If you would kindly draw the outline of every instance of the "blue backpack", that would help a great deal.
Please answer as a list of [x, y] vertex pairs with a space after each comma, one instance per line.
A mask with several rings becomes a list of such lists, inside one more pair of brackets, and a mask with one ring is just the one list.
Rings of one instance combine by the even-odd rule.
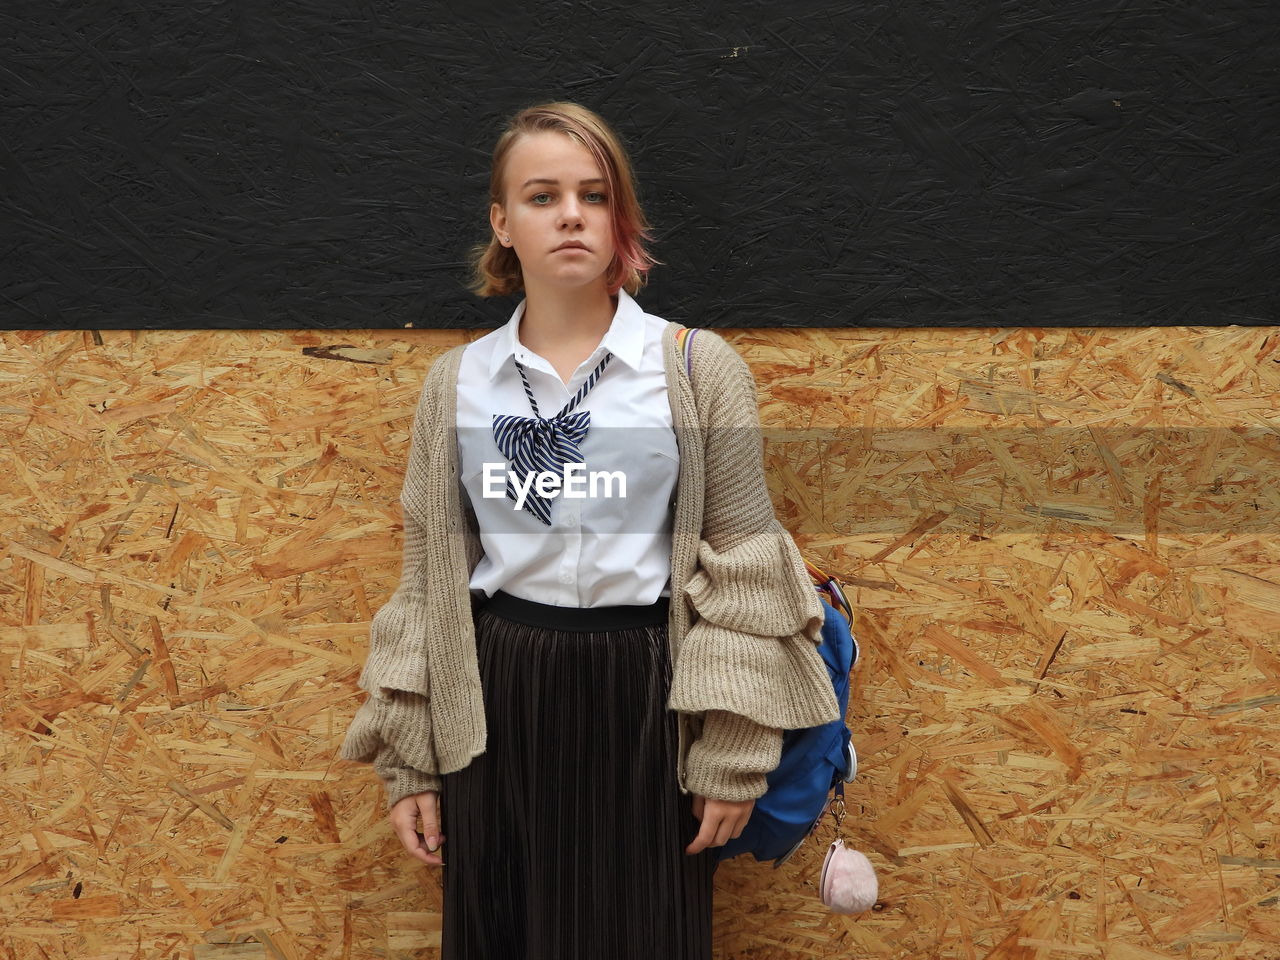
[[[757, 861], [774, 860], [775, 869], [791, 857], [818, 827], [833, 789], [839, 802], [843, 803], [844, 783], [853, 781], [857, 768], [857, 759], [845, 718], [850, 694], [850, 674], [859, 657], [859, 647], [851, 629], [852, 609], [837, 580], [806, 559], [806, 565], [825, 612], [820, 652], [828, 670], [841, 717], [821, 726], [784, 730], [780, 763], [767, 777], [767, 792], [756, 800], [750, 819], [739, 836], [720, 847], [717, 863], [749, 851]], [[686, 369], [692, 379], [691, 344], [695, 328], [680, 327], [676, 332], [677, 345], [685, 357]]]
[[840, 718], [818, 727], [784, 730], [780, 764], [767, 776], [767, 792], [757, 799], [750, 818], [742, 833], [719, 848], [718, 862], [750, 851], [757, 861], [774, 860], [775, 868], [788, 860], [819, 825], [833, 791], [842, 802], [845, 784], [856, 776], [857, 758], [845, 720], [850, 692], [850, 673], [859, 656], [858, 644], [851, 631], [848, 616], [829, 602], [819, 589], [825, 616], [820, 650], [827, 667], [840, 710]]

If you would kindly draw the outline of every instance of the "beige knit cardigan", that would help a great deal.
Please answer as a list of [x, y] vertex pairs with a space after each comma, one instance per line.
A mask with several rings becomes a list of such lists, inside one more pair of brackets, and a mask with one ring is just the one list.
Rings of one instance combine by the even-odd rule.
[[[815, 726], [839, 718], [838, 706], [819, 650], [823, 612], [794, 541], [778, 522], [766, 485], [755, 382], [746, 363], [724, 339], [706, 328], [694, 338], [692, 384], [669, 323], [664, 336], [664, 364], [680, 462], [675, 493], [668, 630], [673, 674], [667, 707], [678, 712], [678, 780], [682, 792], [727, 800], [755, 799], [766, 791], [766, 775], [779, 763], [782, 729]], [[465, 344], [438, 356], [427, 374], [414, 417], [409, 460], [400, 498], [404, 521], [404, 552], [400, 584], [371, 622], [370, 649], [357, 685], [369, 695], [357, 711], [339, 752], [342, 759], [373, 764], [386, 789], [388, 808], [406, 795], [440, 788], [442, 774], [460, 770], [486, 749], [486, 725], [475, 643], [469, 577], [482, 554], [474, 515], [460, 485], [456, 436], [456, 378]]]

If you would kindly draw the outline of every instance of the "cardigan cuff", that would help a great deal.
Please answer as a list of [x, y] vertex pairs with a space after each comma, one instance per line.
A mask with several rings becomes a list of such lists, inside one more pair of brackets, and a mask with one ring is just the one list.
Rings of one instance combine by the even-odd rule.
[[379, 750], [373, 764], [375, 771], [383, 783], [387, 798], [387, 809], [389, 810], [404, 797], [428, 791], [441, 792], [441, 777], [436, 774], [426, 773], [404, 763], [391, 745], [383, 745]]
[[720, 710], [711, 710], [705, 715], [701, 737], [690, 747], [686, 770], [686, 785], [691, 793], [709, 798], [731, 801], [740, 801], [759, 798], [767, 791], [767, 774], [777, 767], [781, 757], [782, 730], [758, 724], [746, 717]]

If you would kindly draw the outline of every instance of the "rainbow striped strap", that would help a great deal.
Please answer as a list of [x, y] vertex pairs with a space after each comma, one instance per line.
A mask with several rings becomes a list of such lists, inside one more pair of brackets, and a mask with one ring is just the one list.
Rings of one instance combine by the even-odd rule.
[[812, 581], [816, 588], [827, 595], [828, 600], [834, 608], [841, 612], [851, 624], [853, 620], [852, 605], [848, 600], [842, 588], [840, 581], [834, 576], [827, 573], [807, 558], [803, 558]]
[[681, 327], [675, 332], [677, 348], [683, 353], [685, 361], [687, 374], [692, 380], [692, 345], [693, 335], [697, 332], [695, 328]]

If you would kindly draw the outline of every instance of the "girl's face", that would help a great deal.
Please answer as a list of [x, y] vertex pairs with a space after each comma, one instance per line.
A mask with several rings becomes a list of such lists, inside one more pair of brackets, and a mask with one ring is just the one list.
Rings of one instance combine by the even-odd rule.
[[586, 147], [557, 130], [520, 136], [507, 155], [503, 204], [492, 204], [490, 220], [500, 243], [513, 247], [520, 261], [525, 286], [573, 287], [602, 281], [614, 255], [610, 198], [606, 196], [604, 175]]

